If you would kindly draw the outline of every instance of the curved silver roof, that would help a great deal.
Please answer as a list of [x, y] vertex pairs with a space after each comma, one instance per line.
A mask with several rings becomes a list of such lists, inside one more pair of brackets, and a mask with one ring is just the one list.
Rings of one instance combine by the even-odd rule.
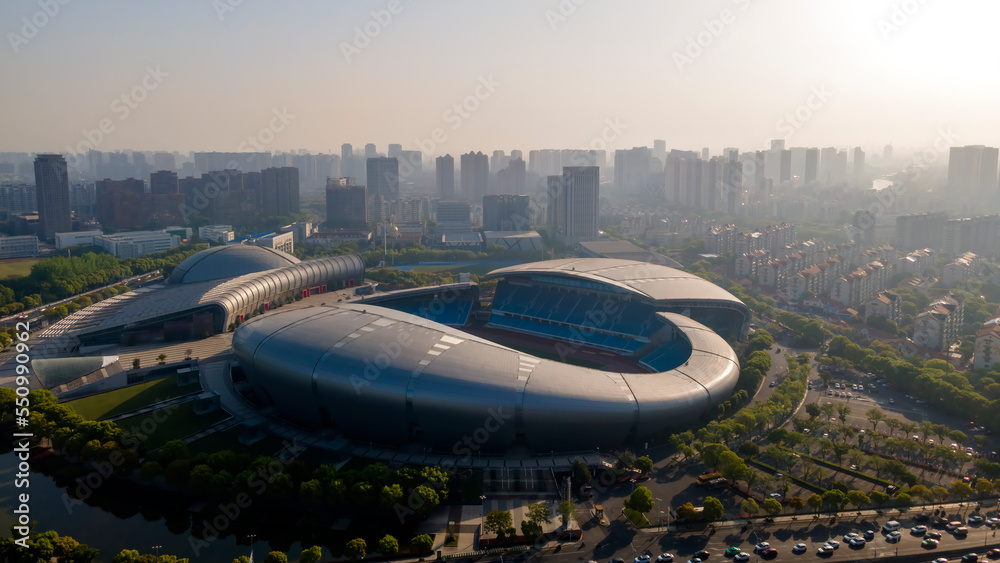
[[519, 275], [547, 274], [581, 279], [609, 285], [644, 296], [654, 301], [718, 301], [746, 307], [740, 300], [724, 289], [696, 275], [673, 268], [651, 263], [620, 259], [592, 258], [570, 258], [529, 263], [502, 268], [489, 273], [486, 279]]
[[542, 451], [615, 447], [663, 436], [665, 431], [685, 424], [731, 396], [739, 375], [738, 357], [719, 335], [696, 322], [675, 313], [657, 313], [677, 328], [678, 337], [689, 341], [693, 351], [679, 367], [662, 373], [619, 373], [565, 364], [533, 356], [409, 314], [368, 304], [338, 304], [279, 312], [252, 319], [235, 330], [232, 350], [258, 392], [272, 400], [288, 419], [314, 426], [332, 425], [351, 438], [398, 445], [415, 439], [461, 455], [483, 449], [501, 452], [518, 443]]
[[233, 277], [292, 265], [300, 262], [297, 258], [281, 251], [269, 248], [251, 245], [233, 244], [235, 245], [218, 246], [207, 249], [190, 256], [177, 265], [168, 279], [168, 283], [175, 284], [192, 283]]

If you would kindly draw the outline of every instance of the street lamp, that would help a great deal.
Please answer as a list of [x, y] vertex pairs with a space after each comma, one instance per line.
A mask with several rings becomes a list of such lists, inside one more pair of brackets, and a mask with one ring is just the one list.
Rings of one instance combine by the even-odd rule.
[[663, 515], [662, 517], [663, 512], [659, 509], [659, 507], [661, 500], [660, 498], [655, 498], [656, 502], [656, 508], [660, 515], [660, 519], [659, 524], [662, 525]]
[[485, 504], [486, 495], [480, 495], [481, 503], [481, 523], [480, 538], [484, 531]]
[[632, 493], [636, 492], [635, 491], [635, 486], [636, 480], [635, 478], [631, 478], [630, 481], [632, 485]]
[[156, 561], [158, 561], [159, 557], [159, 549], [163, 546], [157, 545], [151, 547], [155, 550], [156, 557]]

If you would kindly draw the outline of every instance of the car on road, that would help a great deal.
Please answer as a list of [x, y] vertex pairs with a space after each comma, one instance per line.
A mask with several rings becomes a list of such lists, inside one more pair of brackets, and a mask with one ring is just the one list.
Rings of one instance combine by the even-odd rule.
[[969, 553], [962, 556], [961, 559], [962, 563], [976, 563], [978, 560], [978, 554], [974, 553]]
[[648, 554], [643, 554], [634, 558], [634, 563], [649, 563], [650, 561], [650, 555]]
[[953, 535], [957, 537], [963, 537], [967, 535], [968, 533], [968, 528], [963, 526], [957, 528], [953, 531]]
[[750, 559], [750, 555], [744, 552], [740, 552], [734, 556], [733, 561], [737, 563], [747, 563]]
[[867, 541], [863, 537], [858, 536], [853, 538], [848, 542], [851, 548], [858, 548], [866, 546]]
[[772, 547], [769, 547], [759, 552], [760, 557], [769, 558], [777, 556], [778, 553], [776, 549]]
[[976, 525], [980, 524], [984, 521], [983, 517], [979, 515], [974, 514], [967, 517], [967, 523], [971, 525]]
[[803, 553], [807, 550], [808, 546], [804, 543], [799, 543], [795, 545], [794, 545], [791, 550], [794, 553]]
[[928, 530], [925, 525], [916, 525], [918, 526], [913, 526], [910, 530], [911, 535], [921, 535], [925, 534]]
[[856, 532], [851, 532], [847, 534], [845, 534], [842, 538], [844, 542], [848, 542], [852, 540], [854, 538], [859, 536], [860, 535]]
[[986, 553], [986, 557], [992, 559], [1000, 558], [1000, 549], [996, 548], [990, 550]]
[[897, 531], [893, 531], [886, 534], [885, 538], [887, 542], [898, 542], [902, 538], [901, 534]]
[[674, 560], [674, 555], [667, 553], [662, 553], [656, 558], [657, 563], [672, 563]]
[[610, 563], [625, 563], [623, 558], [615, 558], [613, 559], [611, 559]]
[[947, 558], [937, 558], [931, 563], [949, 563]]
[[824, 543], [820, 548], [817, 549], [817, 555], [822, 557], [825, 556], [831, 556], [834, 552], [834, 548]]
[[945, 527], [946, 531], [952, 532], [956, 529], [962, 526], [962, 522], [957, 520], [953, 521], [949, 521]]
[[874, 539], [876, 534], [877, 533], [873, 530], [866, 530], [863, 534], [864, 539], [869, 540], [869, 541]]
[[930, 549], [938, 547], [939, 540], [931, 538], [924, 538], [921, 543], [921, 547]]
[[929, 515], [922, 513], [914, 516], [914, 521], [917, 522], [925, 522], [929, 520]]
[[754, 552], [759, 552], [770, 547], [769, 543], [765, 541], [766, 542], [761, 542], [757, 544], [754, 548]]
[[940, 540], [942, 537], [941, 533], [932, 531], [930, 531], [925, 534], [925, 538], [928, 538]]
[[835, 549], [839, 548], [840, 542], [836, 541], [838, 540], [831, 539], [824, 544], [825, 545], [829, 546]]
[[725, 550], [725, 556], [733, 556], [737, 554], [741, 553], [742, 549], [740, 547], [736, 546], [732, 546]]
[[994, 517], [990, 517], [984, 522], [988, 525], [992, 527], [997, 525], [1000, 524], [1000, 518]]
[[695, 553], [694, 557], [698, 559], [703, 560], [707, 559], [710, 555], [709, 551], [703, 550], [702, 550]]
[[686, 562], [688, 563], [703, 563], [701, 559], [694, 557], [693, 557]]

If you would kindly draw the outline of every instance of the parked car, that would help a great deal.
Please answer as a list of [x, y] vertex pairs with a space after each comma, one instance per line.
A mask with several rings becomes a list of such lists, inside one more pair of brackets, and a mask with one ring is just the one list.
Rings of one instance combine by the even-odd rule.
[[724, 555], [727, 556], [733, 556], [741, 552], [742, 550], [740, 547], [736, 546], [732, 546], [727, 549], [726, 550]]
[[674, 560], [674, 555], [669, 553], [662, 553], [656, 558], [657, 563], [672, 563]]
[[649, 563], [650, 561], [650, 555], [648, 554], [643, 554], [634, 558], [634, 563]]
[[969, 553], [962, 556], [961, 559], [962, 563], [976, 563], [978, 560], [978, 554], [974, 553]]
[[700, 550], [702, 551], [698, 551], [695, 555], [695, 558], [697, 558], [701, 560], [705, 560], [706, 559], [710, 556], [709, 552], [705, 550]]
[[887, 542], [894, 543], [900, 541], [901, 535], [899, 531], [893, 531], [886, 534], [885, 538]]
[[746, 552], [742, 552], [735, 555], [733, 559], [734, 563], [746, 563], [750, 560], [750, 556]]
[[768, 558], [777, 556], [778, 553], [776, 549], [772, 547], [763, 550], [759, 553], [761, 557]]
[[833, 539], [829, 539], [825, 544], [835, 549], [839, 548], [840, 543]]
[[910, 530], [911, 535], [921, 535], [925, 534], [928, 530], [926, 526], [922, 525], [913, 526]]
[[861, 535], [853, 538], [848, 542], [851, 548], [857, 548], [864, 547], [867, 543], [865, 539]]
[[921, 547], [929, 549], [935, 548], [938, 546], [939, 540], [931, 538], [924, 538], [921, 543]]
[[804, 553], [807, 549], [807, 545], [804, 543], [799, 543], [794, 546], [793, 546], [791, 551], [794, 553]]
[[983, 517], [979, 515], [974, 514], [967, 517], [967, 523], [971, 525], [976, 525], [980, 524], [984, 521]]

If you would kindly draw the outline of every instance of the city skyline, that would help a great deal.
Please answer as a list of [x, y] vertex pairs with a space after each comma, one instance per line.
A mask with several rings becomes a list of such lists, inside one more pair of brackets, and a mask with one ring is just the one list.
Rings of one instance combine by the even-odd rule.
[[9, 24], [4, 60], [13, 77], [4, 101], [8, 134], [0, 138], [0, 151], [67, 152], [69, 148], [203, 151], [304, 150], [335, 153], [344, 139], [421, 151], [428, 157], [492, 149], [588, 148], [625, 149], [663, 138], [671, 148], [739, 146], [742, 150], [764, 150], [771, 138], [785, 139], [790, 146], [863, 146], [868, 151], [889, 143], [901, 149], [927, 147], [939, 129], [951, 129], [963, 144], [997, 145], [991, 94], [1000, 86], [998, 51], [987, 27], [1000, 8], [989, 3], [849, 2], [800, 3], [741, 0], [665, 6], [649, 3], [622, 5], [593, 1], [480, 5], [394, 1], [352, 5], [271, 5], [223, 1], [185, 6], [56, 4], [50, 15], [36, 2], [11, 2], [0, 6], [0, 14]]

